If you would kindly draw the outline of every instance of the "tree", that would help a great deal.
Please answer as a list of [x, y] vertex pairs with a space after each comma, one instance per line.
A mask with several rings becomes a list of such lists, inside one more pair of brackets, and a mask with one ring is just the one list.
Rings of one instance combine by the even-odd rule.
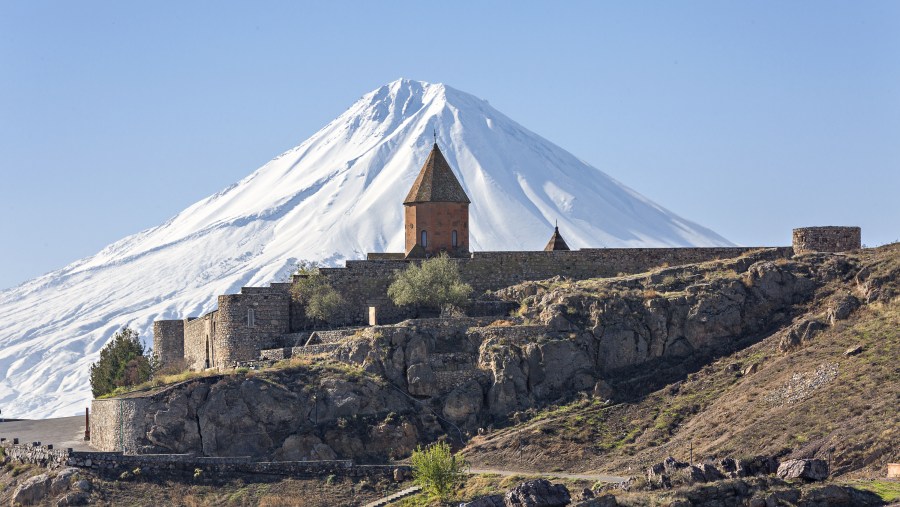
[[100, 359], [90, 367], [90, 382], [94, 397], [99, 397], [112, 392], [119, 387], [128, 387], [140, 384], [150, 379], [153, 369], [152, 352], [145, 349], [136, 331], [126, 327], [114, 335], [111, 341], [106, 344], [100, 351]]
[[346, 304], [342, 296], [333, 288], [325, 277], [320, 273], [318, 264], [311, 261], [300, 261], [294, 275], [298, 275], [291, 289], [293, 299], [305, 307], [305, 316], [310, 319], [330, 323], [338, 321], [346, 308]]
[[452, 453], [450, 446], [445, 442], [439, 442], [430, 445], [423, 450], [420, 445], [412, 454], [411, 460], [414, 482], [418, 485], [427, 493], [438, 498], [442, 502], [447, 499], [454, 488], [465, 481], [469, 466], [464, 457], [457, 454]]
[[437, 309], [441, 309], [446, 305], [452, 305], [461, 306], [466, 302], [472, 291], [472, 287], [462, 281], [457, 265], [445, 253], [440, 256], [425, 260], [420, 265], [410, 264], [408, 268], [398, 273], [388, 289], [388, 295], [396, 305], [401, 306], [413, 305]]

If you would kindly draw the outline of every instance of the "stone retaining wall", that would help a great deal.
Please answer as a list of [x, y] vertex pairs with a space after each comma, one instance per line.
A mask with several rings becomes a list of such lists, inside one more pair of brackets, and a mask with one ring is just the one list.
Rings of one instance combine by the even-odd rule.
[[828, 226], [793, 229], [792, 235], [793, 249], [797, 255], [812, 252], [842, 252], [861, 249], [861, 227]]
[[294, 477], [318, 477], [330, 475], [345, 477], [392, 477], [395, 470], [401, 469], [409, 473], [410, 467], [403, 465], [355, 465], [351, 460], [265, 462], [255, 461], [248, 457], [202, 457], [184, 454], [126, 455], [119, 452], [86, 452], [69, 449], [54, 449], [50, 446], [37, 446], [2, 442], [3, 449], [10, 459], [21, 463], [34, 464], [50, 468], [69, 466], [107, 471], [132, 470], [140, 468], [144, 471], [184, 471], [192, 473], [199, 469], [204, 473], [220, 474], [239, 473], [282, 475]]
[[134, 453], [138, 451], [138, 443], [143, 437], [141, 431], [144, 427], [143, 420], [147, 406], [151, 400], [143, 397], [127, 398], [96, 399], [92, 401], [90, 423], [91, 437], [90, 446], [101, 451], [123, 451], [127, 453]]

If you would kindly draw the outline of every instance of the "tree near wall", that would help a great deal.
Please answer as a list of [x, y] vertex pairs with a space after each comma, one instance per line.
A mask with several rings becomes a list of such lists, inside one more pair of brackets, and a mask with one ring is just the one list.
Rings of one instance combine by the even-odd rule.
[[328, 324], [334, 324], [341, 320], [347, 305], [342, 296], [329, 284], [327, 279], [319, 272], [319, 264], [312, 261], [300, 261], [295, 273], [296, 277], [291, 289], [291, 294], [293, 299], [304, 306], [306, 317], [314, 321], [319, 321]]
[[420, 265], [411, 264], [404, 270], [397, 273], [393, 282], [388, 289], [388, 295], [396, 305], [401, 306], [413, 305], [426, 308], [441, 309], [448, 305], [462, 306], [467, 300], [472, 291], [472, 287], [462, 281], [457, 264], [452, 261], [445, 253], [424, 261]]
[[154, 360], [151, 351], [145, 349], [136, 331], [126, 327], [114, 335], [111, 341], [106, 344], [101, 350], [99, 360], [90, 366], [90, 383], [94, 397], [99, 397], [112, 392], [117, 388], [134, 386], [149, 380], [153, 371]]
[[411, 460], [414, 482], [418, 485], [428, 494], [442, 502], [447, 500], [455, 487], [465, 482], [469, 466], [464, 457], [460, 455], [452, 453], [450, 446], [445, 442], [440, 442], [429, 445], [425, 450], [420, 446], [412, 453]]

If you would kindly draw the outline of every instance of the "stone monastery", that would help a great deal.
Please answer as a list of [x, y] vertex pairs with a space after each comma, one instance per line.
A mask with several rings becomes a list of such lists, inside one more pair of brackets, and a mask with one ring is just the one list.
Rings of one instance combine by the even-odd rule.
[[[643, 272], [663, 265], [672, 266], [735, 257], [760, 247], [613, 248], [570, 250], [557, 227], [543, 251], [469, 252], [469, 198], [436, 143], [403, 202], [405, 209], [405, 253], [369, 253], [366, 260], [350, 260], [341, 268], [321, 268], [320, 272], [346, 302], [346, 310], [334, 327], [396, 323], [416, 315], [414, 310], [395, 306], [387, 297], [387, 289], [396, 273], [411, 263], [445, 252], [457, 263], [463, 279], [473, 287], [476, 296], [526, 281], [541, 280], [559, 276], [577, 279], [604, 277]], [[219, 295], [218, 309], [200, 317], [153, 322], [154, 348], [163, 364], [181, 363], [193, 369], [236, 367], [251, 361], [289, 357], [291, 347], [320, 344], [320, 333], [309, 331], [313, 324], [306, 318], [303, 306], [290, 296], [292, 283], [273, 283], [267, 287], [244, 287], [239, 294]], [[778, 248], [784, 256], [812, 251], [837, 252], [858, 249], [861, 245], [860, 227], [832, 227], [794, 229], [792, 246]], [[483, 295], [464, 310], [468, 316], [482, 316], [505, 313], [510, 309]]]

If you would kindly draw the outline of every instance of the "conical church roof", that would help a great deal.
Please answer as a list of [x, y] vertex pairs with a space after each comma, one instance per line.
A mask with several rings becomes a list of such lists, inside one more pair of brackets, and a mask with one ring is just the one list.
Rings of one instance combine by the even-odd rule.
[[544, 251], [566, 251], [570, 250], [569, 246], [566, 243], [559, 232], [558, 226], [557, 226], [547, 245], [545, 246]]
[[409, 204], [427, 202], [449, 202], [470, 203], [469, 199], [442, 153], [436, 142], [417, 178], [404, 201], [404, 204]]

